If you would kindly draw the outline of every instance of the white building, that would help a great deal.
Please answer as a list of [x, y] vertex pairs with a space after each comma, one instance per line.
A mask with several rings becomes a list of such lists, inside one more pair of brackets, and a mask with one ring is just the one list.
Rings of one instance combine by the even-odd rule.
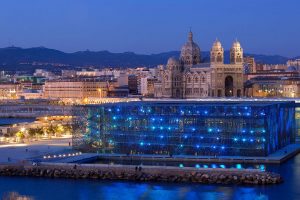
[[234, 42], [230, 51], [230, 64], [224, 64], [224, 50], [219, 40], [215, 41], [211, 50], [211, 63], [201, 63], [201, 55], [199, 46], [193, 41], [193, 33], [189, 31], [188, 40], [182, 48], [179, 60], [173, 57], [169, 59], [165, 69], [160, 70], [159, 80], [154, 86], [154, 97], [177, 98], [200, 98], [212, 96], [213, 97], [229, 97], [233, 96], [238, 97], [243, 96], [243, 49], [238, 41]]

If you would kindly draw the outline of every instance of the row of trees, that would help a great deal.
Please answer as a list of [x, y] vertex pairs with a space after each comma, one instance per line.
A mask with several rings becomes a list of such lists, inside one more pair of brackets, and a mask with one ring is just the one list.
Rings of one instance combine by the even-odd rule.
[[20, 129], [15, 135], [19, 140], [36, 138], [37, 139], [42, 137], [46, 137], [50, 138], [54, 136], [56, 137], [60, 137], [62, 135], [67, 134], [71, 134], [72, 130], [72, 126], [68, 124], [69, 125], [60, 125], [62, 124], [54, 125], [50, 124], [49, 126], [45, 127], [29, 128], [28, 130], [24, 129]]

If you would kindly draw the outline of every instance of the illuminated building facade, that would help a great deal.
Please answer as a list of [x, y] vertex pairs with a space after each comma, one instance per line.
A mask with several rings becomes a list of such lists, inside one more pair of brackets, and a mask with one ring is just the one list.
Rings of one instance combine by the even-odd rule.
[[93, 98], [97, 97], [98, 98], [102, 98], [107, 96], [108, 84], [107, 82], [100, 79], [94, 78], [79, 78], [77, 79], [60, 79], [48, 81], [45, 84], [44, 94], [45, 98], [62, 99], [78, 99]]
[[222, 44], [218, 39], [214, 42], [210, 52], [210, 62], [201, 62], [201, 52], [199, 46], [193, 41], [193, 33], [190, 31], [188, 35], [188, 39], [181, 49], [180, 58], [178, 59], [174, 57], [169, 58], [165, 69], [161, 70], [159, 75], [160, 79], [154, 86], [154, 97], [161, 98], [192, 99], [207, 97], [240, 97], [244, 96], [243, 79], [243, 49], [239, 41], [234, 41], [230, 50], [230, 64], [224, 64], [224, 50]]
[[76, 114], [80, 114], [74, 121], [75, 132], [73, 136], [73, 143], [75, 148], [84, 151], [107, 153], [134, 154], [155, 154], [170, 155], [203, 156], [266, 156], [289, 144], [294, 143], [295, 139], [295, 115], [294, 102], [204, 102], [185, 100], [172, 101], [171, 99], [166, 101], [145, 101], [116, 103], [112, 104], [94, 105], [76, 108]]

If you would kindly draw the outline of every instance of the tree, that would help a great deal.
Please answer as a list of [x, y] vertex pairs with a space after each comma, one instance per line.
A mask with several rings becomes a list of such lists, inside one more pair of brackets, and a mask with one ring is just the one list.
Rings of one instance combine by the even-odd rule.
[[32, 128], [29, 128], [28, 130], [28, 134], [30, 138], [34, 138], [32, 137], [36, 136], [36, 129]]
[[17, 139], [20, 141], [22, 141], [25, 137], [25, 135], [23, 131], [18, 131], [16, 134]]
[[44, 135], [44, 131], [43, 128], [39, 127], [37, 128], [36, 129], [36, 135], [39, 137], [43, 135]]
[[61, 136], [62, 135], [64, 131], [64, 127], [63, 126], [59, 124], [59, 126], [58, 124], [55, 128], [55, 135], [57, 136]]
[[47, 127], [47, 134], [51, 136], [53, 136], [55, 133], [55, 128], [51, 123], [49, 127]]

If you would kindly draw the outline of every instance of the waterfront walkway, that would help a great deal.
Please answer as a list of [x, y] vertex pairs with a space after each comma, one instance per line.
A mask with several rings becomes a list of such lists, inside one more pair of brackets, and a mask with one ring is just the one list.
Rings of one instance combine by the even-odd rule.
[[0, 145], [0, 163], [16, 163], [33, 158], [38, 157], [42, 157], [45, 155], [52, 154], [60, 152], [70, 151], [71, 147], [69, 146], [69, 142], [71, 142], [71, 138], [60, 138], [58, 139], [52, 139], [30, 142], [31, 143], [17, 144], [10, 144]]
[[294, 156], [300, 152], [300, 144], [291, 144], [284, 148], [275, 152], [266, 157], [257, 157], [235, 156], [220, 156], [216, 157], [212, 156], [189, 156], [177, 155], [171, 157], [167, 155], [136, 155], [114, 154], [108, 154], [86, 153], [79, 155], [81, 156], [76, 156], [57, 159], [42, 159], [42, 161], [57, 163], [69, 163], [94, 161], [99, 158], [113, 160], [136, 160], [159, 161], [165, 161], [188, 162], [192, 162], [215, 163], [242, 163], [265, 164], [279, 164], [284, 162], [290, 158]]

